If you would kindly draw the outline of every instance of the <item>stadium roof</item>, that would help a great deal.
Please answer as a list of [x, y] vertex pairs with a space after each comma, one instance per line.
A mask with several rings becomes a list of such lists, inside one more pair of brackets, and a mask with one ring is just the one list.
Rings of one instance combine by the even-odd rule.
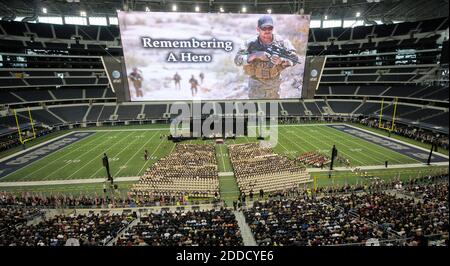
[[177, 11], [194, 12], [197, 5], [200, 12], [226, 12], [266, 13], [266, 12], [291, 14], [298, 13], [303, 10], [305, 14], [311, 14], [314, 18], [339, 19], [359, 17], [368, 20], [380, 20], [386, 23], [393, 21], [414, 21], [449, 16], [449, 0], [443, 0], [243, 0], [239, 1], [227, 0], [0, 0], [0, 17], [9, 17], [13, 16], [22, 17], [37, 15], [50, 15], [79, 16], [82, 10], [88, 16], [115, 16], [116, 10], [153, 11], [172, 11], [172, 6], [177, 4]]

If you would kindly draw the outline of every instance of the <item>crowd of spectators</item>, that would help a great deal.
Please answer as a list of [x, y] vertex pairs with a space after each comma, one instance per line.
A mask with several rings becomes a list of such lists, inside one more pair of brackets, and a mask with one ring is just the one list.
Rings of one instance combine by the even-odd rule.
[[[347, 185], [339, 187], [319, 188], [314, 193], [309, 189], [282, 194], [273, 194], [266, 202], [257, 202], [245, 212], [246, 218], [252, 230], [259, 245], [371, 245], [375, 243], [379, 245], [448, 245], [448, 216], [449, 212], [448, 193], [448, 173], [431, 176], [427, 176], [411, 179], [407, 181], [393, 180], [388, 182], [378, 181], [369, 184]], [[412, 197], [403, 197], [404, 192], [412, 193]]]
[[193, 197], [197, 198], [218, 197], [219, 189], [219, 183], [217, 165], [214, 146], [210, 145], [182, 144], [177, 144], [174, 151], [166, 157], [162, 158], [146, 171], [140, 178], [139, 182], [131, 187], [130, 195], [145, 201], [150, 201], [162, 197]]
[[370, 223], [359, 218], [347, 214], [344, 209], [326, 203], [319, 199], [311, 198], [297, 198], [295, 199], [276, 199], [265, 202], [255, 202], [253, 207], [244, 212], [247, 221], [254, 235], [258, 245], [283, 246], [289, 245], [304, 246], [312, 246], [333, 245], [362, 243], [368, 239], [375, 238], [387, 238], [387, 233], [370, 224]]
[[172, 212], [151, 213], [146, 216], [141, 216], [139, 223], [126, 231], [118, 240], [116, 245], [127, 246], [138, 245], [161, 246], [242, 246], [243, 242], [239, 228], [234, 215], [229, 209], [214, 210], [200, 211], [200, 210], [184, 212], [179, 211], [170, 213]]
[[359, 194], [355, 194], [345, 197], [336, 198], [332, 201], [347, 209], [351, 209], [361, 217], [371, 220], [384, 227], [392, 229], [401, 237], [413, 237], [418, 230], [422, 231], [424, 235], [432, 235], [448, 233], [448, 218], [449, 212], [445, 202], [432, 201], [425, 203], [411, 199], [400, 197], [385, 193], [376, 193]]
[[[71, 245], [92, 246], [106, 245], [110, 241], [122, 230], [125, 228], [137, 217], [135, 213], [111, 214], [70, 215], [59, 215], [46, 219], [36, 224], [16, 226], [0, 232], [0, 246], [58, 246]], [[72, 238], [75, 241], [70, 244], [67, 241]]]
[[310, 177], [304, 168], [300, 167], [292, 160], [288, 158], [274, 153], [271, 148], [262, 148], [259, 143], [248, 143], [244, 144], [236, 144], [228, 146], [231, 162], [240, 192], [248, 194], [256, 192], [262, 189], [267, 192], [283, 190], [298, 187], [301, 182], [310, 182]]
[[40, 209], [36, 208], [23, 208], [12, 206], [0, 206], [0, 232], [7, 230], [18, 225], [24, 224], [31, 219], [36, 216], [40, 215], [41, 213]]

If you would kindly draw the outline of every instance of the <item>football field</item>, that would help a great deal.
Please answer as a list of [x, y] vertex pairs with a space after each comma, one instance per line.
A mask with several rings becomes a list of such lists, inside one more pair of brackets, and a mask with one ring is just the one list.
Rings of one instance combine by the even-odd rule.
[[[103, 153], [107, 154], [109, 158], [112, 177], [130, 177], [143, 175], [144, 171], [160, 158], [168, 154], [175, 148], [175, 144], [162, 135], [169, 135], [169, 129], [161, 128], [138, 129], [92, 130], [90, 135], [34, 161], [7, 175], [0, 178], [0, 182], [11, 181], [34, 181], [105, 178], [106, 172], [102, 164]], [[278, 144], [274, 149], [276, 153], [294, 158], [308, 151], [315, 151], [329, 155], [334, 144], [338, 150], [339, 155], [349, 160], [352, 166], [366, 166], [383, 165], [386, 160], [391, 164], [413, 164], [420, 163], [417, 159], [335, 129], [326, 125], [300, 125], [296, 126], [279, 126], [278, 137]], [[219, 172], [232, 172], [226, 145], [216, 145], [216, 152]], [[240, 137], [234, 140], [226, 140], [225, 144], [242, 143], [256, 141], [256, 137]], [[210, 140], [204, 141], [199, 139], [187, 141], [182, 143], [214, 143]], [[144, 161], [144, 152], [146, 148], [150, 155], [149, 161]], [[254, 129], [249, 128], [250, 136]]]

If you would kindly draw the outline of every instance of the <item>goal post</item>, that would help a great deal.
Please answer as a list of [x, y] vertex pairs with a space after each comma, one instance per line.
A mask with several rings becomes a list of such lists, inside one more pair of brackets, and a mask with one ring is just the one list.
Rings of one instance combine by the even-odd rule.
[[381, 102], [381, 106], [380, 110], [379, 119], [378, 128], [387, 130], [387, 131], [391, 132], [394, 130], [395, 126], [396, 113], [397, 109], [398, 102], [398, 98], [397, 96], [393, 102], [394, 108], [391, 122], [391, 126], [390, 127], [386, 127], [382, 125], [382, 121], [384, 105], [384, 98], [382, 98]]
[[26, 143], [26, 142], [36, 138], [36, 134], [34, 125], [34, 121], [33, 121], [30, 108], [28, 106], [28, 116], [31, 126], [33, 135], [34, 136], [30, 137], [25, 136], [25, 138], [22, 137], [22, 133], [16, 109], [12, 109], [14, 110], [14, 116], [16, 121], [17, 129], [19, 137], [19, 141], [23, 144]]

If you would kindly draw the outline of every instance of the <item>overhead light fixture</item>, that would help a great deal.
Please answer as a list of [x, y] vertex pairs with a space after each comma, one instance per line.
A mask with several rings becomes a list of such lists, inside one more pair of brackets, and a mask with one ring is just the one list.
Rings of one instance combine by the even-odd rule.
[[272, 13], [272, 9], [267, 9], [267, 13], [270, 14]]
[[356, 14], [356, 17], [360, 17], [361, 15], [360, 11], [359, 13], [358, 11]]
[[247, 10], [246, 6], [243, 6], [242, 8], [242, 12], [245, 13], [247, 12]]
[[42, 8], [42, 12], [45, 14], [47, 14], [47, 8], [43, 7], [45, 8]]
[[200, 12], [200, 7], [199, 6], [195, 6], [195, 12]]
[[172, 11], [177, 11], [177, 5], [175, 4], [173, 5], [172, 6]]
[[147, 5], [145, 9], [146, 12], [150, 12], [150, 9]]
[[84, 11], [80, 11], [80, 16], [85, 17], [86, 16], [86, 12]]
[[223, 7], [220, 7], [220, 11], [221, 13], [225, 12]]

